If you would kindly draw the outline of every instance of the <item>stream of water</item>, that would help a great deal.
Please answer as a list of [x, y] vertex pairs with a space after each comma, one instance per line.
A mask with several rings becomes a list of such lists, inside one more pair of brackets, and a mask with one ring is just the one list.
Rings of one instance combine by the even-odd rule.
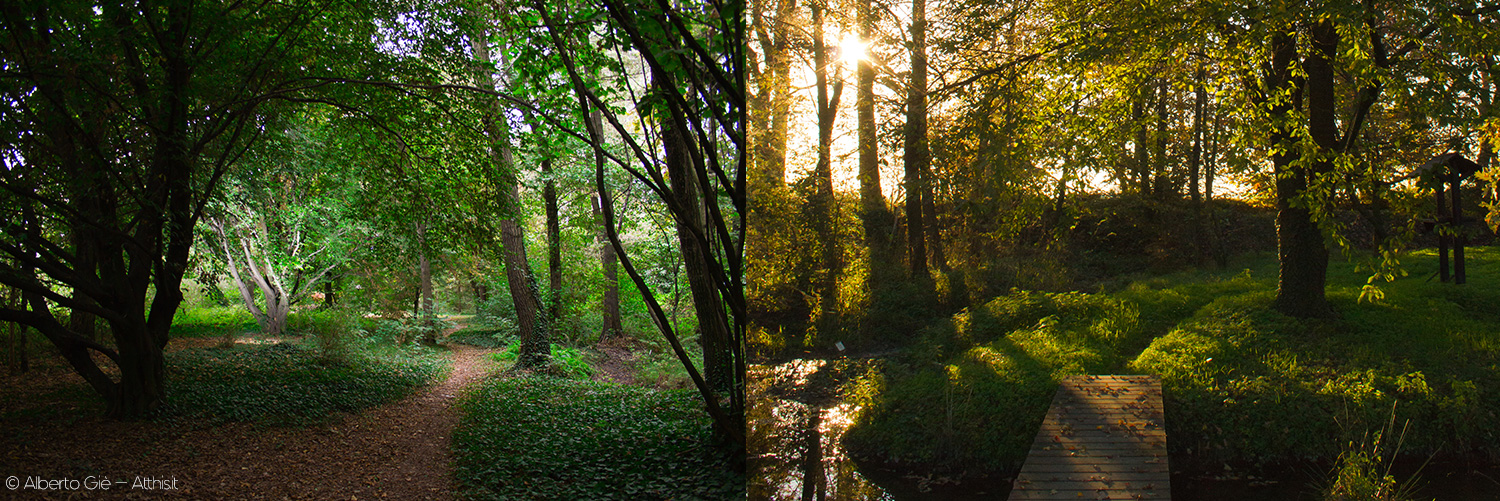
[[748, 369], [748, 395], [750, 406], [748, 420], [749, 444], [749, 500], [891, 500], [896, 499], [863, 474], [844, 449], [842, 439], [858, 409], [855, 405], [839, 401], [837, 394], [838, 379], [830, 376], [830, 361], [818, 359], [798, 359], [775, 365], [751, 365]]

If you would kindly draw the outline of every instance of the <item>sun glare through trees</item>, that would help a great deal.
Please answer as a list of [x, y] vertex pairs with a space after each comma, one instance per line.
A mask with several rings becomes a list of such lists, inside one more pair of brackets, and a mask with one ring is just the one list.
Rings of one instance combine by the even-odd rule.
[[[753, 499], [1299, 499], [1491, 499], [1500, 441], [1490, 432], [1500, 385], [1500, 324], [1492, 313], [1500, 288], [1489, 277], [1500, 277], [1494, 246], [1500, 219], [1495, 167], [1498, 5], [1485, 2], [1072, 2], [757, 0], [750, 4], [747, 295], [750, 318], [749, 498]], [[1106, 423], [1068, 411], [1079, 405], [1130, 411]]]

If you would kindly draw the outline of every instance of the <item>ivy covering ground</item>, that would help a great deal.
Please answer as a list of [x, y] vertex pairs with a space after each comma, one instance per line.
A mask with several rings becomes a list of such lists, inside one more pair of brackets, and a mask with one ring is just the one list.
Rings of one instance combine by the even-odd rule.
[[664, 391], [602, 383], [537, 376], [514, 378], [494, 378], [460, 401], [461, 423], [452, 436], [460, 498], [476, 500], [567, 500], [734, 499], [744, 497], [744, 476], [728, 472], [726, 459], [712, 448], [710, 423], [693, 391]]
[[332, 360], [314, 351], [288, 342], [226, 349], [215, 348], [182, 351], [169, 355], [167, 360], [168, 392], [162, 417], [203, 417], [216, 420], [259, 422], [280, 425], [295, 425], [319, 422], [338, 412], [353, 412], [402, 398], [419, 388], [442, 379], [448, 368], [447, 360], [436, 351], [428, 349], [387, 347], [356, 350], [342, 360]]

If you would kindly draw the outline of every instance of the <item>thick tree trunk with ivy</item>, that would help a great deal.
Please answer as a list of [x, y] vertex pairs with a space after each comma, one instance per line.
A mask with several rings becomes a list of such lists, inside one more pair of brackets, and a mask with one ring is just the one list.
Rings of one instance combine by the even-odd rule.
[[[550, 358], [550, 334], [541, 309], [535, 280], [527, 259], [524, 230], [518, 221], [521, 204], [518, 178], [509, 141], [509, 125], [505, 118], [505, 106], [497, 99], [488, 97], [491, 108], [483, 120], [485, 133], [491, 138], [491, 160], [498, 171], [495, 176], [501, 185], [502, 207], [508, 214], [500, 221], [502, 251], [509, 291], [515, 308], [521, 339], [517, 362], [519, 368], [535, 368], [546, 364]], [[469, 38], [470, 46], [477, 62], [474, 72], [477, 86], [503, 91], [505, 83], [491, 80], [489, 63], [491, 59], [485, 30], [481, 29]]]

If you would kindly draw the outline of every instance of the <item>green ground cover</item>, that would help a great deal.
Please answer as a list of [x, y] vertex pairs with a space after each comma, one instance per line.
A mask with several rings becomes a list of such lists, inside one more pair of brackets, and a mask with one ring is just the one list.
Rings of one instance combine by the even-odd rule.
[[515, 378], [494, 376], [460, 401], [461, 421], [452, 438], [460, 498], [479, 500], [608, 499], [730, 499], [744, 494], [744, 476], [727, 473], [725, 458], [711, 447], [710, 423], [695, 392], [678, 390], [664, 391], [579, 380], [534, 376]]
[[259, 329], [254, 319], [243, 306], [203, 306], [201, 307], [187, 307], [179, 308], [173, 319], [170, 335], [174, 338], [204, 337], [222, 335], [227, 331], [235, 334], [255, 331]]
[[417, 347], [404, 348], [366, 345], [351, 350], [341, 359], [329, 359], [318, 350], [293, 343], [272, 344], [185, 350], [167, 355], [168, 393], [162, 417], [203, 417], [215, 420], [258, 422], [279, 425], [300, 425], [321, 422], [339, 412], [353, 412], [402, 398], [417, 389], [442, 379], [448, 369], [448, 362], [439, 350]]
[[1425, 280], [1437, 261], [1429, 250], [1406, 258], [1413, 275], [1383, 286], [1385, 297], [1380, 303], [1358, 302], [1365, 275], [1336, 260], [1330, 267], [1329, 297], [1339, 312], [1338, 319], [1307, 321], [1292, 319], [1270, 311], [1277, 277], [1274, 256], [1250, 257], [1221, 272], [1191, 272], [1137, 279], [1120, 289], [1092, 294], [1015, 291], [923, 330], [911, 347], [844, 385], [845, 397], [865, 407], [845, 440], [853, 454], [882, 461], [925, 464], [937, 470], [1013, 470], [1023, 461], [1059, 377], [1088, 373], [1142, 373], [1162, 375], [1166, 396], [1167, 423], [1173, 455], [1190, 454], [1199, 461], [1255, 464], [1288, 458], [1337, 458], [1341, 447], [1388, 422], [1394, 403], [1397, 422], [1412, 422], [1401, 450], [1500, 453], [1500, 415], [1500, 309], [1500, 252], [1479, 247], [1469, 252], [1469, 285], [1458, 286]]

